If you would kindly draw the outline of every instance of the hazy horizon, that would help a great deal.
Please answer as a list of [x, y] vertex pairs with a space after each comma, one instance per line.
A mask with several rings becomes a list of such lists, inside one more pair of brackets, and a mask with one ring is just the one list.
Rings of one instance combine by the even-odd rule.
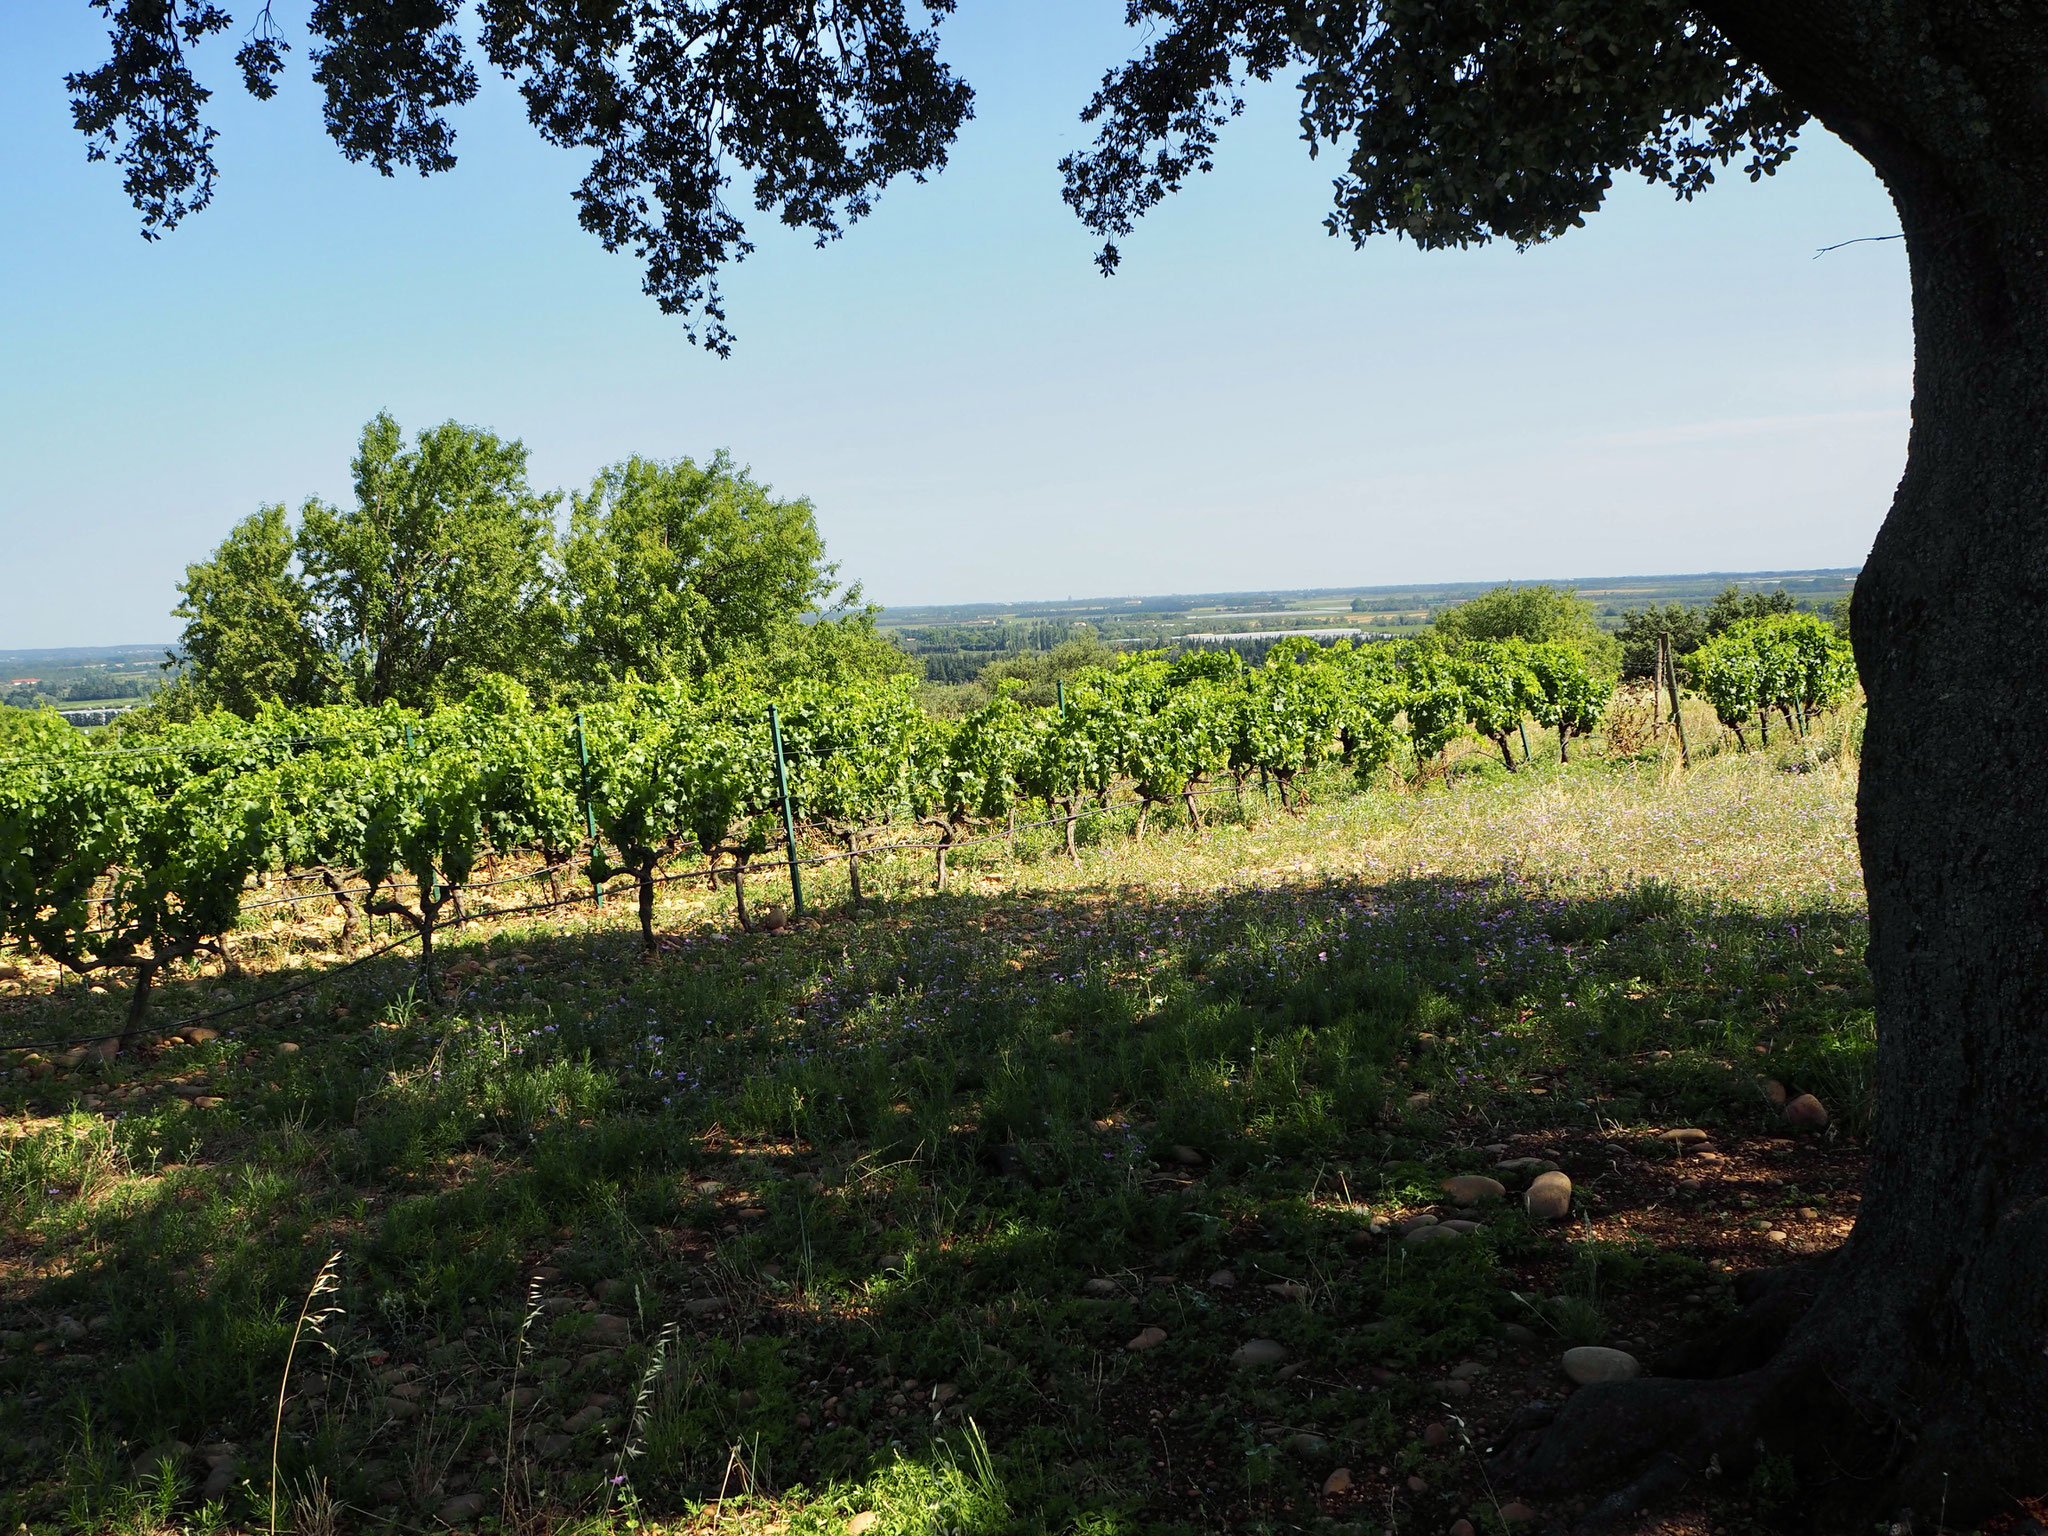
[[[1733, 583], [1854, 574], [1860, 566], [1759, 570], [1721, 570], [1658, 573], [1634, 572], [1556, 577], [1509, 578], [1506, 583], [1452, 578], [1441, 581], [1373, 586], [1338, 586], [1270, 587], [1211, 591], [1103, 593], [1017, 599], [1004, 604], [972, 601], [885, 605], [885, 613], [926, 610], [937, 613], [985, 607], [1094, 606], [1136, 602], [1150, 604], [1199, 599], [1214, 601], [1234, 598], [1374, 595], [1507, 584], [1517, 586], [1580, 586], [1593, 582], [1644, 582], [1663, 583], [1725, 579]], [[136, 640], [60, 645], [23, 644], [0, 647], [0, 658], [19, 660], [37, 656], [92, 655], [123, 651], [174, 649], [174, 636], [159, 641]]]

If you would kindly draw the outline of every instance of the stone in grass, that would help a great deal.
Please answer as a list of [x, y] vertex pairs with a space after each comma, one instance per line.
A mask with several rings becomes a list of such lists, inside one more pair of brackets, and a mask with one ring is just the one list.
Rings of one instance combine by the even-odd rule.
[[1522, 1324], [1510, 1322], [1504, 1325], [1502, 1332], [1503, 1339], [1508, 1343], [1522, 1347], [1533, 1346], [1539, 1342], [1539, 1337], [1535, 1331]]
[[1414, 1229], [1402, 1239], [1406, 1245], [1421, 1246], [1436, 1242], [1458, 1240], [1466, 1234], [1459, 1228], [1464, 1224], [1456, 1226], [1448, 1224], [1435, 1224]]
[[723, 1297], [709, 1297], [689, 1300], [685, 1302], [685, 1311], [694, 1317], [708, 1317], [722, 1315], [728, 1308], [728, 1300]]
[[1398, 1223], [1398, 1230], [1404, 1237], [1421, 1228], [1430, 1227], [1438, 1224], [1438, 1218], [1432, 1214], [1424, 1213], [1405, 1218]]
[[159, 1444], [137, 1457], [133, 1465], [137, 1478], [147, 1478], [156, 1476], [164, 1462], [169, 1461], [175, 1466], [183, 1463], [191, 1453], [191, 1446], [181, 1440]]
[[1475, 1528], [1470, 1520], [1462, 1517], [1450, 1526], [1448, 1536], [1476, 1536]]
[[1711, 1137], [1705, 1130], [1698, 1128], [1677, 1128], [1660, 1133], [1657, 1140], [1678, 1149], [1701, 1145], [1709, 1141]]
[[1555, 1220], [1567, 1216], [1570, 1212], [1572, 1189], [1570, 1178], [1562, 1172], [1553, 1171], [1541, 1174], [1533, 1180], [1525, 1196], [1525, 1205], [1530, 1218], [1541, 1221]]
[[1783, 1109], [1788, 1101], [1788, 1091], [1783, 1083], [1775, 1079], [1763, 1079], [1758, 1084], [1759, 1091], [1765, 1100], [1774, 1108]]
[[871, 1511], [864, 1511], [853, 1516], [848, 1520], [846, 1528], [849, 1536], [863, 1536], [879, 1524], [880, 1518], [878, 1513]]
[[486, 1501], [484, 1494], [472, 1492], [455, 1496], [445, 1501], [437, 1514], [444, 1524], [453, 1525], [466, 1524], [482, 1513]]
[[1232, 1271], [1226, 1268], [1217, 1270], [1208, 1277], [1206, 1283], [1207, 1287], [1214, 1289], [1227, 1289], [1234, 1288], [1237, 1283], [1236, 1277]]
[[1084, 1282], [1082, 1289], [1087, 1296], [1101, 1298], [1113, 1297], [1119, 1294], [1120, 1288], [1114, 1280], [1102, 1277], [1092, 1277]]
[[1349, 1492], [1353, 1485], [1353, 1475], [1349, 1467], [1339, 1467], [1330, 1473], [1323, 1483], [1322, 1492], [1324, 1497], [1333, 1497]]
[[1820, 1130], [1829, 1124], [1829, 1113], [1821, 1101], [1812, 1094], [1802, 1094], [1790, 1100], [1784, 1107], [1783, 1116], [1787, 1124], [1797, 1129]]
[[1165, 1330], [1156, 1326], [1146, 1326], [1125, 1345], [1127, 1350], [1137, 1352], [1149, 1351], [1165, 1341], [1168, 1336]]
[[1329, 1450], [1329, 1442], [1322, 1436], [1307, 1432], [1298, 1432], [1287, 1438], [1286, 1445], [1290, 1453], [1303, 1460], [1312, 1461], [1321, 1459]]
[[239, 1458], [233, 1455], [228, 1455], [215, 1460], [201, 1489], [202, 1502], [211, 1501], [223, 1498], [235, 1483], [239, 1470]]
[[1582, 1386], [1633, 1379], [1641, 1374], [1641, 1365], [1634, 1356], [1624, 1351], [1600, 1346], [1581, 1346], [1564, 1351], [1561, 1362], [1565, 1375], [1576, 1384]]
[[1425, 1426], [1422, 1437], [1425, 1446], [1436, 1448], [1447, 1444], [1451, 1438], [1448, 1426], [1441, 1422], [1433, 1422]]
[[1444, 1179], [1440, 1187], [1459, 1206], [1471, 1206], [1486, 1200], [1498, 1200], [1506, 1195], [1505, 1187], [1497, 1180], [1481, 1175], [1459, 1175]]
[[1202, 1153], [1195, 1149], [1184, 1145], [1174, 1145], [1171, 1150], [1172, 1161], [1180, 1166], [1191, 1167], [1200, 1167], [1206, 1160]]
[[1468, 1234], [1482, 1229], [1482, 1225], [1479, 1221], [1457, 1218], [1452, 1218], [1439, 1223], [1442, 1229], [1464, 1234]]
[[1267, 1367], [1280, 1365], [1287, 1360], [1288, 1352], [1285, 1346], [1276, 1341], [1256, 1338], [1246, 1342], [1232, 1353], [1229, 1363], [1240, 1368]]
[[1536, 1512], [1529, 1506], [1519, 1501], [1512, 1501], [1500, 1507], [1498, 1512], [1502, 1521], [1510, 1527], [1529, 1523], [1537, 1518]]

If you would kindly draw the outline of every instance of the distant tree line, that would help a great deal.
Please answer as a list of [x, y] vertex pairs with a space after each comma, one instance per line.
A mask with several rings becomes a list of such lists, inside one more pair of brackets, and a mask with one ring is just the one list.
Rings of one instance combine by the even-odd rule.
[[159, 686], [159, 679], [130, 673], [118, 673], [103, 667], [90, 667], [71, 672], [61, 680], [39, 679], [21, 683], [0, 694], [0, 705], [18, 708], [35, 709], [46, 703], [65, 705], [83, 701], [138, 700], [147, 696]]
[[308, 498], [293, 517], [281, 503], [263, 507], [236, 525], [208, 558], [188, 566], [174, 613], [184, 624], [157, 713], [177, 719], [213, 707], [251, 717], [261, 704], [394, 703], [417, 709], [464, 697], [488, 676], [514, 678], [542, 701], [591, 694], [634, 679], [653, 683], [724, 673], [768, 686], [795, 676], [831, 682], [917, 669], [877, 628], [856, 587], [839, 588], [808, 499], [780, 499], [721, 452], [703, 464], [632, 457], [601, 471], [586, 490], [570, 494], [566, 532], [556, 520], [564, 496], [531, 487], [524, 444], [451, 421], [420, 432], [409, 445], [394, 418], [381, 413], [365, 426], [353, 465], [353, 506]]

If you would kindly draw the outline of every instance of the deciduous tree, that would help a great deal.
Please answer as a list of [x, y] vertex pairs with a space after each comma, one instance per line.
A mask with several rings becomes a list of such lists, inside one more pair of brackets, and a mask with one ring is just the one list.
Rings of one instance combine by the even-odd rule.
[[236, 525], [208, 559], [187, 566], [174, 616], [185, 622], [173, 659], [184, 669], [179, 685], [189, 704], [202, 708], [224, 708], [251, 718], [260, 702], [271, 701], [297, 706], [326, 702], [338, 679], [317, 633], [315, 600], [297, 570], [294, 537], [283, 504], [265, 506]]
[[561, 583], [569, 636], [568, 660], [574, 675], [592, 681], [685, 679], [758, 653], [830, 592], [833, 577], [808, 499], [779, 499], [721, 452], [701, 468], [688, 458], [668, 464], [635, 457], [601, 471], [587, 494], [576, 496], [561, 554]]

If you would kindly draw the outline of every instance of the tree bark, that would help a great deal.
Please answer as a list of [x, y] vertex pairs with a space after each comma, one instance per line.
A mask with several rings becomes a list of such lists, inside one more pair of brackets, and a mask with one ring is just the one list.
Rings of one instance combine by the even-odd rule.
[[1848, 0], [1708, 0], [1701, 9], [1771, 77], [1876, 166], [1899, 208], [1910, 260], [1916, 348], [1914, 413], [1907, 469], [1856, 589], [1851, 616], [1858, 668], [1869, 703], [1858, 799], [1858, 832], [1870, 908], [1878, 1045], [1874, 1129], [1860, 1219], [1774, 1354], [1713, 1382], [1646, 1380], [1580, 1392], [1547, 1431], [1511, 1449], [1507, 1467], [1529, 1490], [1585, 1484], [1586, 1466], [1634, 1479], [1595, 1512], [1613, 1518], [1720, 1459], [1732, 1481], [1764, 1450], [1794, 1456], [1802, 1487], [1845, 1519], [1911, 1509], [1964, 1529], [2015, 1496], [2048, 1490], [2048, 938], [2048, 804], [2030, 785], [2048, 741], [2048, 631], [2040, 612], [2048, 584], [2048, 8], [1983, 0], [1902, 0], [1882, 7]]

